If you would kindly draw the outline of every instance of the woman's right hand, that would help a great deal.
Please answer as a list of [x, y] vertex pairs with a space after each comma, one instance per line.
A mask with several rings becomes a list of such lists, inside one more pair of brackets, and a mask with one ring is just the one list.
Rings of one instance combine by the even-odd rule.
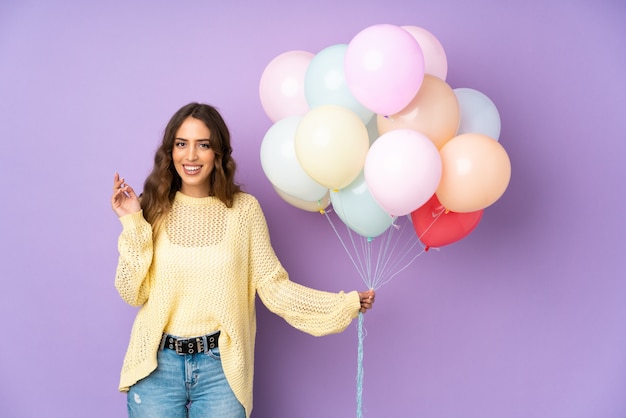
[[113, 194], [111, 200], [112, 208], [119, 218], [120, 217], [133, 213], [135, 213], [141, 210], [141, 206], [139, 200], [132, 187], [125, 183], [124, 179], [120, 177], [116, 171], [114, 178]]

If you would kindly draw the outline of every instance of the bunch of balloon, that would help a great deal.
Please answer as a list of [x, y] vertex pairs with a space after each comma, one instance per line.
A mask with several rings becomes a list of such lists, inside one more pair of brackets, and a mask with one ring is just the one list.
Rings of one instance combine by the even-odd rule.
[[[371, 289], [379, 289], [431, 247], [439, 247], [460, 240], [477, 227], [485, 208], [495, 202], [507, 187], [510, 176], [510, 163], [504, 148], [499, 144], [500, 122], [498, 111], [488, 97], [473, 89], [453, 89], [446, 81], [448, 67], [445, 51], [434, 35], [421, 27], [378, 24], [363, 29], [346, 44], [331, 45], [316, 53], [296, 50], [283, 53], [271, 60], [261, 76], [259, 91], [262, 107], [273, 124], [263, 138], [260, 152], [263, 171], [280, 197], [295, 208], [325, 215], [364, 283]], [[359, 368], [357, 376], [357, 417], [361, 412], [363, 318], [359, 315]], [[331, 212], [345, 225], [345, 231], [330, 217]]]
[[[447, 62], [442, 46], [432, 34], [418, 27], [381, 24], [362, 29], [348, 44], [331, 45], [316, 53], [298, 50], [285, 52], [271, 60], [261, 76], [259, 92], [263, 108], [273, 124], [266, 133], [261, 144], [261, 160], [263, 171], [281, 198], [294, 206], [313, 212], [334, 213], [354, 236], [349, 241], [363, 238], [370, 248], [373, 241], [391, 228], [396, 232], [400, 218], [423, 204], [433, 195], [441, 177], [442, 165], [438, 150], [425, 133], [412, 129], [381, 131], [381, 119], [396, 114], [409, 105], [430, 75], [427, 70], [443, 78], [447, 72]], [[384, 275], [373, 276], [370, 272], [376, 270], [376, 265], [359, 271], [367, 286], [376, 290], [385, 279]], [[356, 264], [364, 257], [362, 253], [352, 257]]]

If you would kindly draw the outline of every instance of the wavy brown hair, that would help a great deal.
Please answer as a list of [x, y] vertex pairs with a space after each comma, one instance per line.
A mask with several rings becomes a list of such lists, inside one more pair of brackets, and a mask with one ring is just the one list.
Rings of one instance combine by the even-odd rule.
[[235, 181], [236, 164], [232, 156], [232, 148], [230, 142], [230, 135], [227, 125], [217, 109], [210, 105], [198, 103], [191, 103], [184, 106], [173, 115], [165, 129], [163, 139], [154, 156], [154, 165], [152, 171], [145, 181], [140, 203], [146, 220], [155, 227], [161, 222], [170, 209], [176, 193], [181, 188], [182, 182], [174, 166], [172, 159], [172, 153], [177, 132], [181, 125], [189, 116], [203, 121], [209, 130], [210, 134], [210, 145], [215, 154], [215, 166], [210, 177], [210, 193], [221, 200], [228, 208], [232, 207], [235, 194], [241, 191], [241, 187]]

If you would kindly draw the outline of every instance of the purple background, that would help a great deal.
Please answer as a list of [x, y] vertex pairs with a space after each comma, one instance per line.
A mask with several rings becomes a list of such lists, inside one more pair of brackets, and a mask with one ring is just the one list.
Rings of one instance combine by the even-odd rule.
[[[194, 99], [219, 106], [232, 130], [240, 180], [264, 205], [276, 251], [296, 282], [327, 290], [364, 288], [348, 258], [323, 217], [290, 207], [275, 194], [261, 169], [259, 154], [261, 139], [271, 124], [261, 107], [257, 89], [263, 69], [277, 54], [292, 50], [318, 51], [330, 45], [349, 42], [360, 30], [377, 23], [420, 26], [432, 32], [443, 43], [449, 63], [448, 84], [480, 90], [495, 102], [503, 120], [500, 140], [512, 160], [512, 183], [499, 201], [487, 209], [479, 227], [464, 240], [420, 257], [412, 266], [379, 291], [375, 310], [366, 316], [364, 411], [366, 417], [491, 418], [614, 418], [626, 416], [626, 316], [624, 268], [624, 176], [626, 100], [625, 4], [622, 0], [436, 1], [178, 1], [112, 1], [106, 2], [3, 0], [0, 4], [0, 124], [2, 128], [0, 232], [2, 239], [0, 301], [0, 414], [4, 417], [117, 417], [125, 415], [125, 397], [117, 392], [118, 375], [135, 311], [120, 300], [113, 285], [120, 225], [110, 207], [111, 182], [116, 169], [139, 190], [151, 166], [153, 152], [168, 118], [177, 108]], [[257, 345], [254, 418], [350, 417], [355, 415], [356, 322], [342, 334], [317, 338], [296, 331], [260, 305]]]

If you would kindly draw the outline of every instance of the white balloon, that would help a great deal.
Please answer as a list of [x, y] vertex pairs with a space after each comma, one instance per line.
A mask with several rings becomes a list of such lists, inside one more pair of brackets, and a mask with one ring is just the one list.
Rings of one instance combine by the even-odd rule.
[[296, 129], [302, 118], [301, 116], [292, 116], [275, 122], [266, 133], [262, 141], [260, 153], [262, 168], [269, 181], [277, 188], [289, 195], [304, 201], [316, 201], [324, 197], [329, 190], [318, 183], [305, 173], [299, 163], [296, 155], [294, 141]]

